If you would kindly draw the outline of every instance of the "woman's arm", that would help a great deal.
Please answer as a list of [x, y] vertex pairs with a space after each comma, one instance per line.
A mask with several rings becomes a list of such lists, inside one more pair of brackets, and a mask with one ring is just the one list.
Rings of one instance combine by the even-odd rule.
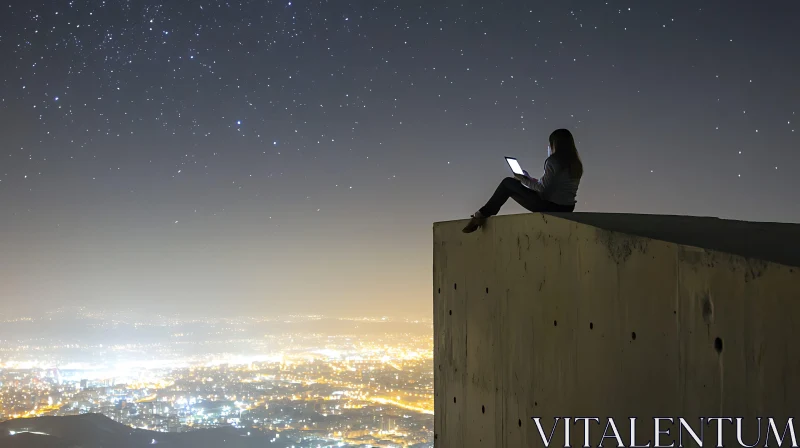
[[549, 158], [545, 163], [544, 168], [544, 172], [541, 179], [531, 179], [530, 185], [525, 185], [533, 190], [543, 194], [548, 188], [555, 172], [555, 168], [552, 161]]
[[515, 174], [515, 178], [521, 182], [522, 184], [528, 188], [532, 188], [531, 185], [536, 182], [537, 182], [537, 179], [531, 177], [527, 171], [523, 170], [524, 175], [519, 175]]

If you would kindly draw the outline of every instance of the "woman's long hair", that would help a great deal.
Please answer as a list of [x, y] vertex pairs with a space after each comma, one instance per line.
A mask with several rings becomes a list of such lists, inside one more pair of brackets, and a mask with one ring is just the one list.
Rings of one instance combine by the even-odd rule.
[[569, 130], [565, 129], [556, 129], [549, 137], [549, 143], [551, 148], [555, 148], [555, 153], [551, 156], [560, 162], [565, 169], [567, 169], [571, 176], [576, 179], [581, 179], [583, 172], [583, 166], [576, 147], [573, 136]]

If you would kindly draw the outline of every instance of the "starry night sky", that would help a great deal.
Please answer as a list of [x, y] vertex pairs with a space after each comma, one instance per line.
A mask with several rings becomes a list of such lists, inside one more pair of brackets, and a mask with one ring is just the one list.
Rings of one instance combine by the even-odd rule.
[[[557, 1], [541, 2], [415, 1], [246, 1], [194, 0], [62, 1], [12, 0], [0, 7], [0, 307], [8, 314], [68, 305], [144, 309], [212, 315], [284, 312], [429, 314], [431, 289], [431, 226], [434, 221], [466, 218], [482, 205], [508, 171], [502, 156], [515, 155], [534, 177], [541, 170], [550, 131], [562, 126], [573, 130], [586, 168], [576, 210], [699, 215], [762, 221], [800, 222], [796, 191], [800, 191], [800, 53], [797, 49], [800, 1]], [[511, 204], [503, 212], [523, 211]]]

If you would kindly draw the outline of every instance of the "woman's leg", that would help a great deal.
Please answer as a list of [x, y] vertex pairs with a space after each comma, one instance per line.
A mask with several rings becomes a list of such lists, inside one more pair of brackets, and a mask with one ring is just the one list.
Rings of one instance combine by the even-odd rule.
[[513, 198], [517, 202], [526, 209], [532, 212], [546, 211], [546, 202], [539, 197], [538, 193], [524, 186], [521, 182], [516, 179], [511, 177], [506, 177], [500, 184], [485, 206], [479, 210], [480, 214], [484, 217], [494, 216], [499, 212], [501, 207], [506, 203], [509, 198]]
[[575, 205], [567, 206], [557, 204], [541, 199], [538, 193], [524, 186], [521, 182], [514, 178], [509, 177], [504, 179], [497, 188], [495, 192], [486, 204], [475, 214], [462, 231], [465, 233], [470, 233], [475, 231], [483, 225], [488, 217], [496, 215], [508, 199], [512, 198], [530, 212], [572, 212]]

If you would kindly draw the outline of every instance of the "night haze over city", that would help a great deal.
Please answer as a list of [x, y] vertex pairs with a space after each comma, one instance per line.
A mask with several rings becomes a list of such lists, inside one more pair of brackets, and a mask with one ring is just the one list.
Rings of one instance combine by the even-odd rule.
[[[98, 413], [131, 427], [170, 432], [227, 425], [252, 427], [302, 443], [432, 445], [433, 379], [431, 224], [470, 217], [509, 173], [503, 156], [515, 156], [532, 175], [540, 173], [551, 131], [565, 127], [573, 133], [585, 169], [575, 211], [695, 215], [755, 221], [800, 222], [795, 191], [800, 191], [800, 58], [796, 50], [798, 1], [671, 1], [467, 2], [70, 0], [55, 2], [12, 0], [0, 5], [0, 355], [0, 421], [21, 417]], [[525, 211], [511, 200], [502, 213]]]

